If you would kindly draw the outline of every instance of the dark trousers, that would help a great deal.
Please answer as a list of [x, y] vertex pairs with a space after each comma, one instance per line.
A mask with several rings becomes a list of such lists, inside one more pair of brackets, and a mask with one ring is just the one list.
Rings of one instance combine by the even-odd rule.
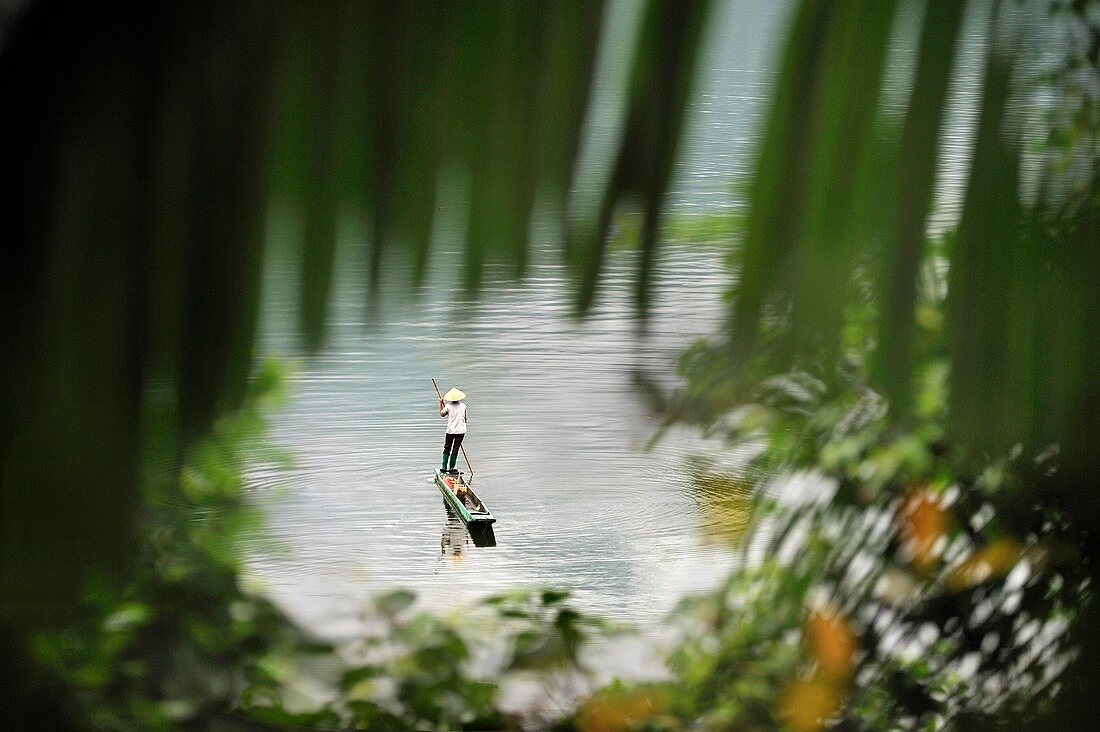
[[465, 434], [455, 434], [447, 433], [445, 438], [444, 453], [451, 454], [457, 454], [461, 446]]

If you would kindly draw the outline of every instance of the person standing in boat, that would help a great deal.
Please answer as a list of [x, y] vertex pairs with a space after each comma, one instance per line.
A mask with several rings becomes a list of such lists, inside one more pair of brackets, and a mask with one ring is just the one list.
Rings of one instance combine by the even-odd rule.
[[444, 446], [441, 472], [457, 473], [455, 467], [463, 439], [467, 431], [468, 414], [467, 407], [464, 401], [466, 394], [457, 388], [452, 388], [441, 398], [439, 411], [440, 416], [447, 419], [447, 428]]

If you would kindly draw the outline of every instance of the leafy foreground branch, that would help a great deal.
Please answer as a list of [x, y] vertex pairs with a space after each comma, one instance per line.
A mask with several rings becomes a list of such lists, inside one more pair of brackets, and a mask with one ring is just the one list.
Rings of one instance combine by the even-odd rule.
[[[926, 373], [923, 419], [908, 433], [888, 427], [883, 401], [867, 390], [830, 391], [805, 373], [761, 387], [756, 400], [727, 425], [733, 438], [765, 435], [768, 445], [748, 472], [757, 495], [751, 531], [738, 547], [741, 566], [717, 592], [685, 600], [669, 620], [684, 639], [668, 658], [668, 678], [655, 684], [619, 680], [593, 692], [598, 677], [586, 662], [594, 640], [615, 630], [569, 606], [567, 593], [548, 589], [491, 597], [466, 614], [461, 626], [443, 617], [413, 613], [414, 593], [402, 590], [379, 597], [365, 615], [368, 629], [356, 643], [338, 648], [309, 637], [269, 602], [241, 588], [236, 539], [261, 521], [243, 494], [244, 447], [262, 435], [265, 415], [278, 400], [278, 370], [266, 366], [238, 414], [219, 423], [211, 436], [191, 452], [171, 482], [148, 481], [142, 565], [123, 592], [92, 586], [85, 595], [80, 624], [36, 637], [33, 654], [65, 690], [73, 724], [108, 729], [300, 727], [392, 730], [513, 729], [643, 730], [820, 728], [830, 723], [853, 729], [942, 728], [970, 721], [995, 722], [1042, 711], [1072, 653], [1067, 633], [1085, 593], [1064, 518], [1013, 500], [1012, 484], [1024, 474], [1019, 456], [994, 462], [978, 477], [959, 476], [942, 439], [943, 365]], [[729, 478], [700, 469], [696, 484], [708, 495]], [[524, 687], [538, 691], [535, 705], [518, 706], [510, 691]]]
[[[379, 597], [367, 614], [371, 630], [352, 648], [337, 649], [302, 632], [276, 606], [241, 587], [237, 547], [242, 534], [256, 530], [262, 518], [247, 504], [242, 477], [249, 446], [264, 434], [265, 416], [279, 400], [279, 369], [269, 363], [254, 381], [239, 413], [218, 422], [210, 436], [195, 447], [169, 479], [147, 476], [141, 565], [121, 592], [100, 581], [84, 593], [79, 622], [35, 637], [32, 653], [64, 690], [71, 725], [110, 729], [153, 729], [195, 725], [234, 729], [262, 725], [395, 730], [515, 729], [525, 722], [519, 715], [502, 711], [500, 687], [505, 680], [530, 677], [544, 684], [591, 676], [580, 655], [588, 638], [610, 627], [567, 606], [568, 593], [547, 590], [491, 597], [478, 609], [498, 632], [493, 644], [474, 643], [468, 632], [442, 617], [409, 614], [415, 595], [403, 590]], [[490, 657], [475, 657], [478, 648], [497, 649]], [[475, 663], [488, 669], [479, 675], [470, 672]]]
[[[1065, 516], [1028, 498], [1021, 486], [1041, 485], [1041, 474], [1054, 469], [1052, 455], [1039, 456], [1036, 462], [1015, 454], [993, 461], [978, 475], [965, 474], [942, 437], [942, 415], [932, 414], [908, 431], [889, 426], [884, 402], [871, 391], [832, 393], [805, 372], [759, 390], [757, 403], [743, 410], [733, 427], [757, 438], [766, 433], [769, 446], [755, 463], [757, 502], [754, 529], [743, 549], [745, 564], [719, 594], [685, 603], [680, 620], [692, 622], [691, 639], [672, 659], [677, 691], [673, 718], [652, 728], [683, 730], [685, 718], [703, 723], [704, 728], [772, 729], [779, 719], [793, 729], [810, 730], [833, 724], [845, 729], [941, 729], [1041, 719], [1060, 686], [1060, 675], [1075, 655], [1071, 633], [1091, 596], [1074, 529]], [[943, 368], [930, 375], [930, 403], [943, 405]]]
[[[667, 404], [669, 419], [691, 422], [729, 442], [765, 445], [738, 481], [748, 481], [756, 500], [754, 522], [743, 549], [744, 564], [723, 593], [695, 604], [700, 618], [694, 637], [674, 659], [673, 668], [682, 683], [677, 719], [713, 720], [711, 726], [768, 727], [771, 714], [798, 730], [833, 725], [848, 729], [934, 729], [1030, 723], [1042, 728], [1063, 685], [1063, 672], [1091, 640], [1093, 603], [1086, 520], [1069, 512], [1055, 490], [1067, 480], [1058, 443], [981, 453], [955, 440], [949, 428], [953, 363], [946, 347], [944, 253], [952, 248], [953, 236], [927, 243], [915, 313], [909, 404], [890, 402], [872, 380], [880, 331], [890, 327], [860, 266], [848, 282], [844, 323], [833, 361], [802, 355], [783, 373], [730, 370], [729, 343], [699, 343], [683, 357], [684, 390]], [[793, 321], [777, 312], [761, 336], [764, 344], [783, 343]], [[1089, 667], [1077, 664], [1072, 682], [1087, 688]]]

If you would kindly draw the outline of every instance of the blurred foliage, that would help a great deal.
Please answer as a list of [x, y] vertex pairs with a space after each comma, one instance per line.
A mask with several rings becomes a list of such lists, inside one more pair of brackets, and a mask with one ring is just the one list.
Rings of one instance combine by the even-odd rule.
[[583, 312], [592, 304], [606, 250], [613, 217], [619, 204], [631, 202], [641, 210], [639, 275], [636, 295], [638, 304], [644, 308], [647, 302], [664, 196], [670, 181], [685, 110], [694, 76], [696, 58], [709, 10], [709, 0], [682, 0], [674, 4], [652, 0], [648, 3], [639, 36], [628, 93], [626, 118], [623, 124], [622, 136], [593, 230], [574, 235], [568, 243], [567, 256], [580, 266], [579, 307]]
[[[880, 108], [885, 32], [868, 32], [868, 18], [884, 23], [885, 3], [864, 15], [859, 3], [802, 3], [796, 15], [754, 179], [727, 344], [712, 355], [708, 388], [716, 398], [703, 412], [724, 411], [760, 381], [811, 359], [830, 370], [849, 366], [840, 355], [857, 310], [872, 307], [876, 319], [866, 358], [873, 362], [870, 385], [889, 400], [894, 420], [905, 425], [914, 407], [918, 319], [927, 313], [916, 305], [927, 262], [925, 239], [954, 47], [962, 17], [961, 1], [928, 2], [905, 119], [899, 132]], [[948, 336], [943, 353], [950, 364], [949, 432], [977, 463], [1018, 443], [1035, 453], [1057, 443], [1069, 475], [1092, 475], [1098, 378], [1091, 352], [1097, 307], [1097, 130], [1094, 108], [1096, 66], [1042, 75], [1053, 58], [1068, 63], [1095, 45], [1095, 3], [1074, 3], [1060, 27], [1046, 13], [1060, 11], [1025, 3], [994, 3], [990, 12], [981, 105], [961, 219], [946, 251], [949, 272], [942, 312]], [[1056, 146], [1026, 152], [1039, 166], [1038, 180], [1025, 181], [1025, 141], [1055, 139]], [[1030, 121], [1021, 109], [1065, 109], [1049, 121]], [[1090, 501], [1087, 511], [1098, 513], [1100, 501]]]
[[[1, 365], [0, 647], [8, 652], [2, 713], [110, 726], [260, 724], [432, 729], [515, 726], [488, 685], [467, 675], [472, 646], [455, 626], [435, 618], [404, 619], [405, 593], [379, 600], [386, 631], [351, 665], [296, 631], [273, 607], [239, 590], [231, 537], [253, 525], [241, 506], [238, 446], [258, 429], [264, 390], [250, 393], [266, 207], [289, 209], [300, 222], [301, 324], [307, 345], [323, 343], [338, 216], [352, 210], [370, 223], [367, 277], [375, 282], [392, 253], [412, 258], [415, 286], [426, 272], [439, 181], [457, 178], [466, 197], [465, 285], [476, 293], [490, 261], [524, 273], [532, 212], [541, 200], [559, 217], [564, 254], [576, 272], [581, 310], [592, 302], [616, 217], [635, 206], [640, 247], [637, 302], [645, 307], [668, 184], [710, 3], [647, 1], [638, 36], [619, 145], [594, 222], [563, 221], [604, 10], [602, 2], [331, 2], [239, 0], [222, 4], [25, 2], [1, 18], [0, 97], [16, 114], [0, 144], [0, 202], [12, 251], [0, 277], [6, 349]], [[960, 726], [1023, 720], [1056, 705], [1045, 723], [1072, 726], [1100, 683], [1100, 614], [1089, 598], [1100, 553], [1093, 528], [1100, 519], [1100, 373], [1100, 198], [1097, 168], [1097, 2], [923, 2], [913, 79], [900, 128], [883, 109], [882, 84], [903, 0], [798, 0], [793, 12], [734, 258], [737, 279], [725, 334], [685, 355], [686, 391], [668, 403], [670, 418], [767, 445], [743, 477], [758, 490], [743, 566], [723, 591], [682, 609], [700, 623], [673, 659], [668, 683], [611, 685], [557, 724], [585, 729]], [[980, 107], [960, 224], [943, 239], [925, 240], [960, 29], [968, 12], [988, 21]], [[492, 604], [511, 624], [509, 672], [585, 674], [579, 647], [597, 627], [551, 592]], [[303, 701], [292, 675], [311, 654], [338, 668], [328, 699]], [[1060, 671], [1079, 655], [1059, 696]]]
[[185, 723], [211, 724], [226, 716], [231, 699], [251, 696], [280, 669], [293, 664], [298, 654], [330, 653], [331, 649], [296, 630], [273, 605], [240, 589], [240, 563], [235, 550], [240, 538], [260, 528], [260, 517], [245, 502], [242, 468], [255, 454], [244, 450], [262, 436], [266, 413], [278, 402], [280, 377], [276, 365], [268, 363], [253, 383], [238, 414], [218, 420], [208, 436], [190, 448], [180, 469], [151, 470], [146, 481], [140, 553], [137, 569], [121, 590], [105, 580], [88, 586], [65, 628], [36, 633], [31, 644], [33, 656], [71, 689], [69, 723], [107, 729], [157, 729]]
[[[247, 729], [251, 721], [267, 726], [401, 730], [514, 729], [521, 725], [521, 716], [500, 710], [498, 688], [511, 675], [533, 675], [545, 681], [559, 675], [589, 676], [580, 651], [592, 637], [613, 630], [608, 624], [579, 612], [568, 603], [569, 593], [555, 590], [525, 591], [491, 597], [459, 618], [449, 620], [429, 614], [411, 614], [415, 594], [401, 589], [378, 597], [363, 615], [370, 630], [344, 651], [307, 635], [253, 588], [242, 588], [242, 558], [236, 548], [246, 536], [262, 529], [262, 517], [247, 501], [242, 469], [260, 454], [267, 414], [281, 399], [281, 367], [268, 361], [254, 380], [239, 412], [217, 421], [208, 437], [192, 446], [179, 471], [155, 475], [146, 483], [140, 566], [123, 589], [104, 582], [88, 586], [65, 629], [39, 632], [30, 642], [34, 660], [68, 690], [64, 708], [54, 710], [49, 723], [106, 729], [161, 729], [189, 726]], [[476, 677], [469, 671], [477, 650], [490, 644], [496, 654], [485, 672]]]
[[752, 400], [721, 426], [733, 440], [766, 440], [767, 446], [741, 474], [755, 477], [755, 520], [741, 543], [742, 564], [720, 593], [688, 602], [672, 622], [692, 621], [692, 641], [673, 658], [678, 680], [665, 693], [679, 703], [654, 729], [719, 728], [770, 729], [784, 721], [793, 729], [821, 729], [829, 719], [854, 729], [935, 728], [1020, 722], [1046, 711], [1063, 669], [1075, 656], [1068, 630], [1093, 593], [1077, 526], [1059, 509], [1040, 504], [1027, 491], [1055, 466], [1053, 455], [1024, 456], [1018, 451], [992, 460], [978, 473], [968, 473], [959, 453], [944, 439], [947, 397], [945, 363], [932, 360], [921, 388], [924, 410], [910, 429], [900, 429], [889, 419], [885, 400], [866, 387], [829, 391], [821, 380], [801, 371], [759, 387]]
[[[925, 238], [952, 47], [962, 18], [960, 2], [928, 2], [907, 115], [895, 136], [877, 101], [883, 60], [880, 32], [856, 38], [857, 4], [802, 3], [795, 18], [752, 190], [728, 335], [693, 347], [683, 356], [684, 390], [659, 397], [672, 421], [688, 421], [735, 443], [766, 445], [739, 476], [756, 482], [753, 528], [742, 540], [743, 567], [723, 592], [703, 600], [697, 646], [664, 695], [681, 701], [675, 713], [647, 722], [653, 729], [710, 728], [938, 728], [1073, 724], [1073, 710], [1098, 683], [1093, 532], [1100, 510], [1095, 475], [1097, 374], [1090, 352], [1100, 292], [1095, 286], [1100, 195], [1097, 167], [1096, 4], [995, 4], [991, 11], [981, 113], [959, 228], [933, 241]], [[1041, 161], [1038, 183], [1024, 187], [1024, 141], [1036, 135], [1019, 113], [1042, 93], [1057, 99], [1056, 112], [1038, 125], [1047, 146], [1026, 150]], [[1070, 25], [1075, 42], [1052, 49], [1046, 24], [1030, 25], [1048, 11]], [[1047, 75], [1037, 73], [1054, 56], [1061, 65]]]
[[914, 408], [903, 425], [891, 413], [889, 401], [871, 387], [877, 315], [870, 300], [848, 309], [837, 363], [830, 368], [813, 358], [736, 394], [733, 408], [717, 409], [713, 395], [717, 346], [701, 343], [683, 357], [687, 387], [670, 406], [674, 419], [693, 418], [735, 447], [753, 447], [749, 463], [725, 478], [709, 461], [696, 465], [696, 490], [706, 516], [738, 496], [751, 495], [752, 522], [737, 533], [738, 567], [720, 592], [685, 600], [669, 620], [687, 639], [669, 658], [673, 679], [663, 684], [616, 685], [616, 694], [659, 701], [633, 729], [664, 730], [699, 729], [933, 729], [1021, 725], [1033, 720], [1041, 725], [1089, 626], [1079, 619], [1092, 608], [1092, 568], [1081, 537], [1086, 527], [1056, 504], [1041, 500], [1044, 483], [1061, 470], [1057, 450], [1026, 454], [1020, 446], [986, 459], [977, 470], [948, 433], [950, 361], [945, 356], [942, 273], [934, 264], [950, 246], [950, 237], [926, 245], [928, 286], [919, 291], [914, 353]]
[[[11, 357], [3, 360], [4, 511], [0, 521], [4, 623], [17, 625], [59, 621], [88, 571], [128, 572], [135, 545], [142, 415], [149, 398], [176, 405], [163, 428], [177, 437], [177, 452], [241, 402], [252, 363], [262, 265], [264, 214], [269, 204], [290, 212], [300, 228], [301, 325], [308, 346], [322, 343], [332, 277], [337, 218], [351, 213], [370, 223], [369, 277], [378, 281], [385, 250], [411, 257], [418, 283], [428, 260], [439, 179], [460, 179], [468, 207], [465, 281], [476, 292], [487, 262], [505, 262], [517, 276], [524, 270], [532, 209], [540, 195], [560, 214], [576, 156], [603, 12], [601, 1], [467, 3], [450, 0], [391, 2], [238, 0], [206, 6], [168, 2], [89, 4], [29, 0], [5, 15], [0, 51], [0, 97], [22, 112], [0, 144], [0, 202], [15, 251], [0, 277], [0, 296]], [[695, 51], [675, 30], [654, 26], [648, 43], [668, 60]], [[671, 155], [659, 144], [649, 154], [657, 162]], [[663, 67], [638, 86], [660, 84]]]

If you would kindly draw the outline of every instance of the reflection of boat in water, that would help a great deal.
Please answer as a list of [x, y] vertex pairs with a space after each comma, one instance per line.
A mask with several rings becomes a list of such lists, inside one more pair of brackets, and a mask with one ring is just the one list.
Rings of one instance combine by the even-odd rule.
[[444, 505], [449, 517], [441, 538], [441, 554], [457, 560], [465, 557], [468, 540], [472, 539], [475, 547], [496, 547], [496, 540], [492, 525], [496, 519], [471, 486], [473, 470], [470, 465], [471, 479], [467, 480], [461, 471], [446, 472], [439, 469], [434, 470], [434, 480], [444, 499]]
[[464, 548], [467, 542], [471, 539], [475, 547], [493, 547], [497, 546], [493, 527], [490, 523], [482, 522], [465, 523], [450, 504], [445, 501], [445, 508], [449, 519], [443, 530], [443, 535], [441, 539], [441, 549], [444, 554], [448, 553], [447, 548], [451, 548], [453, 554], [456, 547]]
[[487, 526], [495, 522], [495, 518], [481, 500], [472, 489], [461, 473], [445, 473], [437, 469], [435, 473], [435, 481], [449, 507], [468, 525], [473, 529], [475, 525], [482, 525]]

